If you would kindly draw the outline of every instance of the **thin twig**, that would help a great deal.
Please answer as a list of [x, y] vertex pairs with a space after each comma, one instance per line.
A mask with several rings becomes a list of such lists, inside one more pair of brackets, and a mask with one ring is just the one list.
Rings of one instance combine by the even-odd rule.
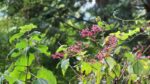
[[79, 76], [81, 75], [75, 71], [71, 65], [69, 65], [70, 67], [73, 71], [73, 72]]
[[121, 71], [121, 74], [119, 78], [117, 79], [120, 80], [124, 73], [128, 65], [126, 61], [125, 64], [125, 65]]
[[150, 48], [150, 44], [143, 52], [144, 53]]

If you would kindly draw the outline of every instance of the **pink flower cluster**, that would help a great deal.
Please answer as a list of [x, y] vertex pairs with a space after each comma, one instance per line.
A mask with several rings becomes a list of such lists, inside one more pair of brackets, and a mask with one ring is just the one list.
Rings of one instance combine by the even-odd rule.
[[101, 51], [96, 55], [97, 59], [102, 60], [104, 59], [105, 55], [105, 53]]
[[107, 57], [108, 54], [110, 54], [110, 51], [117, 46], [117, 42], [118, 42], [116, 37], [114, 36], [109, 36], [108, 40], [105, 45], [105, 46], [96, 56], [99, 60], [103, 60], [103, 58]]
[[85, 37], [90, 37], [96, 34], [97, 33], [102, 31], [102, 29], [96, 25], [93, 25], [90, 30], [89, 28], [88, 28], [81, 30], [80, 34], [82, 35], [80, 36], [84, 38]]
[[52, 53], [52, 58], [55, 59], [59, 59], [64, 57], [64, 54], [62, 53], [55, 52], [57, 53], [53, 54]]
[[69, 47], [68, 46], [68, 51], [73, 54], [75, 53], [79, 53], [82, 49], [82, 42], [77, 42], [77, 43]]
[[[144, 46], [140, 45], [137, 45], [137, 46], [133, 48], [133, 52], [135, 53], [137, 59], [141, 59], [143, 54], [145, 50], [144, 51]], [[144, 56], [149, 59], [150, 59], [150, 56]]]
[[118, 40], [114, 35], [111, 35], [110, 37], [109, 35], [108, 42], [106, 42], [106, 46], [114, 48], [115, 47], [116, 47]]

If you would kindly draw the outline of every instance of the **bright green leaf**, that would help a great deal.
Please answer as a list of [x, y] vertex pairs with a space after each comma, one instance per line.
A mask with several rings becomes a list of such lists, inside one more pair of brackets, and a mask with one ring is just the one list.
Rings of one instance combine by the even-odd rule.
[[37, 28], [37, 26], [33, 24], [29, 24], [27, 25], [21, 26], [20, 29], [21, 29], [20, 32], [21, 33], [25, 34], [23, 33], [30, 31], [35, 28]]
[[126, 57], [129, 62], [134, 62], [135, 60], [135, 56], [130, 52], [125, 52], [124, 56]]
[[12, 36], [11, 37], [9, 40], [10, 44], [11, 43], [15, 40], [20, 38], [23, 34], [22, 33], [18, 33], [16, 34], [15, 34]]
[[21, 40], [19, 43], [16, 44], [16, 48], [22, 49], [28, 46], [28, 43], [26, 39]]
[[56, 52], [60, 52], [66, 50], [67, 49], [67, 45], [61, 45], [57, 50]]
[[38, 48], [39, 49], [41, 53], [43, 53], [48, 56], [50, 55], [50, 52], [48, 52], [48, 47], [45, 45], [39, 45]]
[[92, 70], [92, 68], [90, 64], [86, 62], [83, 62], [81, 66], [81, 72], [84, 73], [84, 71], [86, 75], [90, 74]]

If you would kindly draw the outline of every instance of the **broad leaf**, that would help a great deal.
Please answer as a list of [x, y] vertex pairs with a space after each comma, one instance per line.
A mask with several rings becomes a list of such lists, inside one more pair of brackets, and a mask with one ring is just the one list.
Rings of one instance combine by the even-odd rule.
[[21, 29], [20, 32], [21, 33], [25, 34], [23, 33], [30, 31], [35, 28], [37, 28], [37, 26], [33, 24], [29, 24], [27, 25], [21, 26], [20, 29]]
[[64, 76], [66, 71], [68, 68], [70, 64], [69, 61], [69, 59], [64, 59], [66, 60], [62, 60], [61, 63], [61, 67], [63, 75]]
[[140, 75], [143, 71], [143, 63], [142, 65], [141, 61], [137, 60], [139, 61], [136, 61], [133, 65], [133, 69], [134, 73]]
[[127, 58], [127, 61], [131, 62], [131, 63], [135, 61], [135, 56], [130, 52], [125, 52], [124, 56]]
[[21, 56], [15, 63], [15, 65], [20, 66], [30, 66], [35, 58], [34, 54], [31, 54], [30, 52], [29, 57], [27, 56]]
[[51, 71], [44, 68], [42, 68], [38, 71], [37, 76], [39, 78], [41, 78], [47, 81], [48, 83], [49, 84], [57, 84], [56, 78], [55, 77]]
[[91, 65], [89, 63], [85, 62], [83, 62], [81, 66], [81, 72], [84, 73], [85, 71], [85, 75], [87, 75], [91, 73], [92, 69]]
[[115, 60], [113, 58], [109, 57], [108, 58], [107, 56], [106, 61], [108, 64], [109, 70], [111, 71], [116, 64]]
[[119, 64], [116, 64], [114, 68], [114, 71], [117, 76], [118, 77], [119, 77], [121, 72], [121, 68]]
[[9, 40], [10, 44], [11, 43], [15, 40], [20, 38], [23, 34], [21, 33], [16, 33], [18, 34], [14, 34]]
[[48, 56], [50, 55], [50, 52], [48, 52], [48, 47], [45, 45], [39, 45], [38, 48], [39, 49], [41, 53], [43, 53]]
[[49, 83], [45, 80], [41, 78], [36, 79], [38, 80], [34, 80], [32, 84], [47, 84]]
[[16, 48], [22, 49], [28, 46], [27, 40], [25, 39], [22, 40], [18, 43], [16, 44]]

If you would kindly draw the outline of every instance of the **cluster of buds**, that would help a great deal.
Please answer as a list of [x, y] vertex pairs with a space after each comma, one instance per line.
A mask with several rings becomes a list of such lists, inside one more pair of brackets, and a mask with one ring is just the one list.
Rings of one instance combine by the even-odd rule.
[[90, 37], [96, 34], [97, 33], [102, 31], [102, 29], [96, 25], [93, 25], [90, 29], [88, 28], [81, 30], [80, 34], [82, 35], [80, 36], [84, 38], [85, 37]]
[[83, 43], [81, 42], [76, 42], [75, 44], [67, 48], [68, 49], [64, 51], [60, 53], [61, 52], [57, 52], [53, 54], [52, 53], [52, 58], [55, 59], [59, 59], [64, 57], [64, 53], [66, 53], [70, 56], [72, 56], [82, 51], [82, 47]]
[[52, 53], [52, 58], [55, 59], [59, 59], [64, 57], [64, 53], [55, 52], [57, 53], [53, 54]]
[[68, 48], [67, 50], [69, 55], [71, 56], [78, 53], [82, 51], [82, 47], [83, 43], [81, 42], [76, 42], [75, 44], [69, 47]]
[[110, 53], [112, 49], [116, 47], [117, 46], [117, 42], [118, 42], [116, 37], [112, 35], [110, 37], [109, 35], [107, 42], [105, 43], [105, 47], [96, 55], [97, 59], [102, 60], [103, 60], [103, 58], [107, 57]]
[[96, 55], [97, 59], [102, 60], [104, 59], [105, 55], [105, 53], [101, 51]]
[[[144, 46], [140, 45], [137, 45], [137, 46], [133, 48], [133, 53], [134, 51], [137, 59], [141, 59], [143, 54], [145, 50], [144, 51]], [[144, 56], [149, 59], [150, 59], [150, 56]], [[149, 46], [148, 45], [148, 47], [149, 47]]]

